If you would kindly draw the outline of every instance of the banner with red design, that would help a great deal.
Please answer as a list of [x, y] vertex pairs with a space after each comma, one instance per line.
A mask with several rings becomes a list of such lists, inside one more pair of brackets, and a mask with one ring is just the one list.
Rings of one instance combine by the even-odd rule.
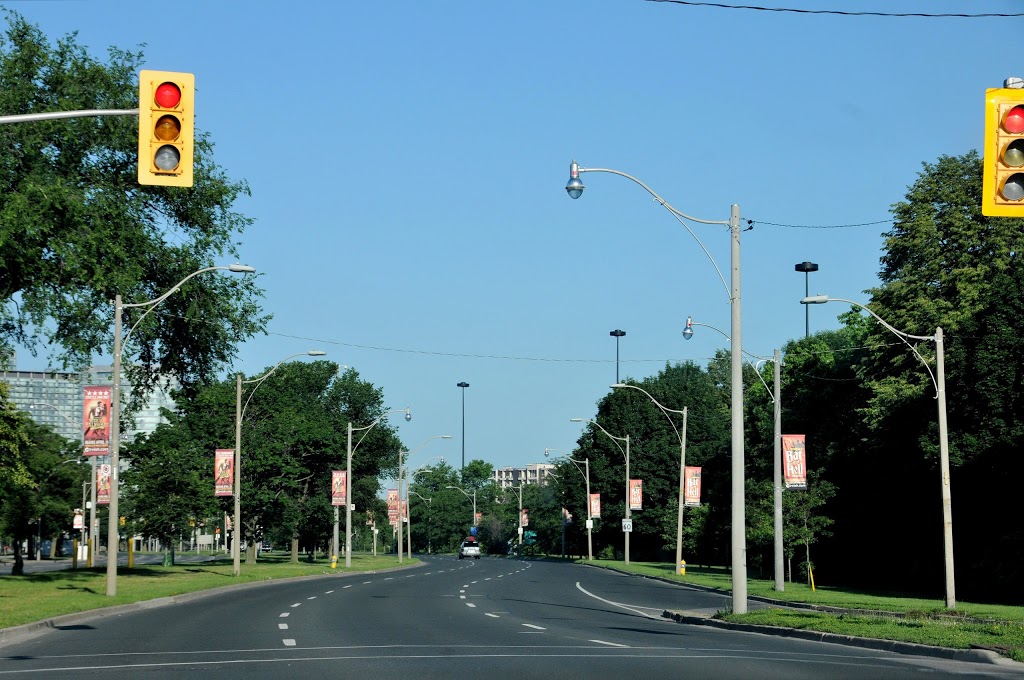
[[629, 510], [642, 510], [642, 480], [638, 479], [631, 479], [629, 482]]
[[782, 435], [782, 449], [785, 489], [807, 489], [807, 472], [805, 442], [805, 434], [797, 435]]
[[601, 513], [601, 506], [600, 493], [591, 493], [589, 501], [590, 505], [590, 518], [599, 518]]
[[110, 415], [112, 392], [112, 386], [84, 386], [83, 391], [84, 425], [83, 444], [83, 456], [103, 456], [110, 455]]
[[233, 496], [234, 472], [234, 449], [215, 449], [215, 496]]
[[332, 506], [343, 506], [347, 504], [347, 483], [347, 471], [332, 471]]
[[520, 526], [525, 527], [529, 525], [528, 508], [522, 508], [521, 513], [520, 522]]
[[111, 491], [111, 464], [102, 464], [97, 466], [97, 504], [109, 504]]
[[684, 505], [691, 507], [700, 505], [701, 489], [701, 480], [702, 468], [699, 466], [686, 466], [684, 473], [685, 486], [684, 489]]

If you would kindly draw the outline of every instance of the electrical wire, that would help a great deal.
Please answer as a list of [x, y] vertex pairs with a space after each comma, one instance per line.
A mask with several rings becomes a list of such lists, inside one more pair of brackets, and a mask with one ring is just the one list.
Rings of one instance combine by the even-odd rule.
[[827, 10], [815, 10], [792, 8], [755, 6], [751, 5], [734, 5], [722, 3], [688, 1], [690, 0], [645, 0], [649, 2], [668, 3], [696, 7], [708, 7], [722, 9], [745, 10], [816, 15], [859, 16], [864, 16], [894, 18], [964, 18], [968, 19], [1024, 17], [1024, 13], [980, 13], [976, 14], [956, 13], [899, 13], [864, 11]]

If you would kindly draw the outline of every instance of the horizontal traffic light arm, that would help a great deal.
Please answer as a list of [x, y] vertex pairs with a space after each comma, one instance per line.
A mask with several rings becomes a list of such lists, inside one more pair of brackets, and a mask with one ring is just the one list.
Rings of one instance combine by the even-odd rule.
[[66, 111], [0, 116], [0, 124], [7, 124], [56, 119], [102, 116], [139, 115], [139, 109], [135, 109], [110, 109]]

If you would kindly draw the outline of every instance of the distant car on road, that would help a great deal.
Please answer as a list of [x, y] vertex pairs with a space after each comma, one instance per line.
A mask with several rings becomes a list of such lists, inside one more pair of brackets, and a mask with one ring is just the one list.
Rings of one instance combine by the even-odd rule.
[[458, 557], [460, 560], [464, 558], [472, 558], [479, 559], [481, 555], [481, 552], [479, 544], [475, 539], [466, 539], [462, 543], [458, 553]]

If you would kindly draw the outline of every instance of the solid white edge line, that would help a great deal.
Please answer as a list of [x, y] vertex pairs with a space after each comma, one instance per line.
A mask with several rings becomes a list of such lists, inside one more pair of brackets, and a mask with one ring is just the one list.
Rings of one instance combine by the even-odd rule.
[[582, 587], [578, 581], [576, 584], [577, 589], [592, 598], [600, 601], [612, 606], [618, 607], [634, 613], [649, 619], [661, 621], [667, 621], [664, 619], [659, 616], [653, 616], [633, 607], [614, 602], [600, 597], [589, 592]]
[[593, 639], [588, 641], [590, 642], [614, 647], [623, 648], [629, 648], [629, 646], [627, 645], [609, 642], [601, 640]]
[[522, 626], [530, 628], [537, 630], [546, 630], [546, 628], [532, 624], [527, 623], [523, 623]]

